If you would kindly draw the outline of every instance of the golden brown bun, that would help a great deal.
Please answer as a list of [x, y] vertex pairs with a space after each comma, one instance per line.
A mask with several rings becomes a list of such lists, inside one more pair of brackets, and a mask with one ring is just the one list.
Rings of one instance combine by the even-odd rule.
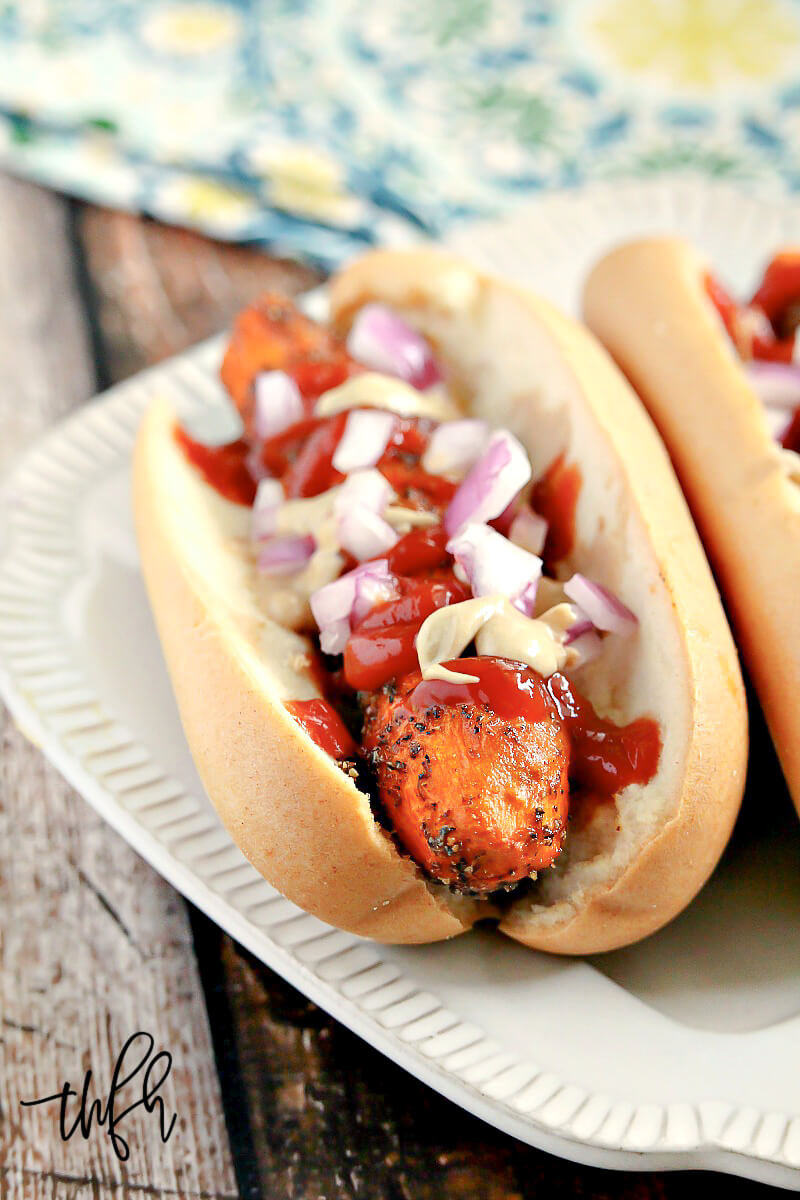
[[302, 641], [259, 612], [252, 598], [246, 553], [239, 539], [225, 535], [224, 521], [237, 517], [192, 468], [173, 437], [175, 417], [167, 404], [158, 401], [149, 410], [138, 435], [134, 463], [134, 508], [143, 572], [187, 738], [202, 781], [230, 834], [256, 868], [289, 899], [328, 922], [388, 942], [429, 942], [454, 935], [467, 927], [428, 888], [410, 860], [401, 857], [373, 819], [368, 799], [286, 712], [283, 700], [315, 694], [305, 675], [285, 665], [303, 651]]
[[641, 395], [667, 444], [718, 578], [747, 667], [757, 689], [794, 803], [800, 812], [800, 647], [797, 606], [800, 595], [800, 486], [789, 479], [764, 418], [761, 404], [750, 386], [704, 288], [705, 265], [689, 246], [677, 239], [661, 238], [627, 244], [606, 257], [594, 269], [584, 290], [586, 320], [610, 350]]
[[608, 641], [602, 659], [584, 670], [581, 684], [599, 711], [625, 721], [647, 712], [660, 721], [664, 743], [659, 772], [646, 788], [629, 787], [618, 799], [619, 821], [604, 822], [602, 812], [585, 833], [570, 833], [560, 869], [540, 877], [532, 901], [516, 904], [500, 927], [531, 946], [563, 953], [589, 953], [627, 944], [655, 930], [683, 908], [710, 874], [729, 836], [742, 794], [747, 754], [746, 710], [737, 658], [713, 580], [665, 451], [631, 390], [592, 336], [546, 303], [505, 284], [477, 278], [459, 262], [427, 252], [401, 255], [372, 253], [333, 281], [332, 310], [341, 320], [368, 299], [377, 297], [398, 308], [437, 343], [445, 360], [455, 366], [471, 410], [513, 430], [528, 448], [536, 476], [561, 452], [580, 464], [585, 476], [577, 515], [577, 544], [565, 570], [580, 569], [622, 595], [640, 617], [640, 632], [631, 643]]
[[[468, 408], [514, 430], [527, 445], [537, 475], [562, 451], [581, 466], [584, 480], [577, 512], [575, 550], [564, 570], [580, 569], [618, 592], [640, 617], [640, 630], [631, 639], [608, 639], [602, 659], [583, 670], [579, 683], [601, 713], [622, 721], [650, 713], [662, 726], [663, 748], [657, 776], [645, 787], [631, 786], [568, 839], [571, 849], [502, 920], [504, 932], [530, 945], [565, 953], [589, 953], [620, 946], [652, 932], [684, 907], [707, 878], [727, 841], [741, 798], [747, 742], [744, 702], [736, 655], [709, 570], [670, 465], [652, 426], [622, 377], [589, 335], [538, 300], [441, 254], [422, 251], [371, 253], [332, 281], [333, 318], [345, 326], [357, 307], [375, 298], [393, 305], [433, 340]], [[373, 820], [367, 800], [284, 711], [283, 701], [315, 695], [314, 686], [294, 663], [304, 641], [269, 621], [256, 605], [252, 568], [238, 532], [227, 525], [231, 508], [200, 480], [173, 443], [170, 413], [160, 404], [148, 414], [139, 437], [134, 474], [137, 527], [146, 579], [189, 743], [210, 796], [241, 849], [278, 889], [322, 919], [382, 941], [421, 942], [458, 934], [487, 909], [425, 882]]]

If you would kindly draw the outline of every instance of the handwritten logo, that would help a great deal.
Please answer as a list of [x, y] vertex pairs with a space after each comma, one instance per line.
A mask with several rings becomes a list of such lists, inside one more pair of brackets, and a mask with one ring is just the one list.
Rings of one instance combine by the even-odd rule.
[[[67, 1080], [59, 1091], [36, 1100], [21, 1100], [20, 1105], [28, 1107], [60, 1101], [59, 1127], [62, 1140], [66, 1142], [78, 1131], [85, 1141], [90, 1138], [95, 1120], [98, 1127], [107, 1126], [106, 1133], [119, 1160], [126, 1161], [130, 1153], [128, 1142], [117, 1130], [117, 1126], [136, 1108], [143, 1107], [147, 1113], [157, 1113], [162, 1142], [166, 1143], [173, 1131], [178, 1115], [173, 1113], [168, 1122], [163, 1099], [157, 1094], [169, 1075], [172, 1065], [172, 1055], [167, 1051], [161, 1051], [151, 1057], [155, 1044], [152, 1034], [139, 1030], [128, 1038], [121, 1050], [115, 1064], [107, 1097], [104, 1104], [100, 1098], [89, 1099], [93, 1070], [86, 1070], [80, 1095]], [[141, 1097], [121, 1111], [117, 1111], [118, 1094], [141, 1073]], [[70, 1098], [80, 1099], [73, 1119], [70, 1110]], [[129, 1067], [130, 1059], [138, 1053], [133, 1047], [139, 1041], [138, 1058], [133, 1066]], [[140, 1046], [143, 1039], [146, 1046], [142, 1055]]]

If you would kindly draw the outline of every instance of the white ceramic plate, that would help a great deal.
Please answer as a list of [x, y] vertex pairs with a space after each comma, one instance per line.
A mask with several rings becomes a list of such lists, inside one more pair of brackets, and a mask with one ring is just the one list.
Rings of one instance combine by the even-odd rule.
[[[711, 883], [682, 917], [640, 946], [588, 961], [563, 960], [534, 953], [486, 930], [427, 948], [385, 948], [332, 929], [299, 911], [266, 884], [232, 844], [203, 793], [184, 740], [139, 574], [128, 497], [130, 452], [140, 414], [156, 391], [169, 394], [189, 421], [225, 420], [215, 372], [222, 344], [216, 340], [113, 389], [49, 434], [29, 453], [3, 489], [4, 536], [0, 562], [0, 686], [19, 723], [83, 795], [159, 872], [263, 961], [388, 1056], [474, 1114], [529, 1143], [577, 1161], [620, 1168], [714, 1168], [800, 1189], [800, 827], [787, 814], [785, 797], [764, 795], [765, 832], [735, 844]], [[754, 199], [728, 186], [681, 184], [599, 188], [547, 199], [504, 224], [458, 238], [467, 253], [513, 272], [572, 309], [585, 265], [610, 242], [643, 230], [683, 230], [713, 254], [733, 286], [745, 286], [769, 250], [793, 238], [799, 211], [782, 202]]]

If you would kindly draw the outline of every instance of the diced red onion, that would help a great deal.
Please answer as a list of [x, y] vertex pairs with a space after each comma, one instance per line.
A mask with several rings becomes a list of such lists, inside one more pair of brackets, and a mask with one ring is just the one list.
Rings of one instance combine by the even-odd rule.
[[352, 472], [342, 484], [334, 502], [334, 511], [336, 516], [341, 518], [356, 507], [368, 509], [380, 515], [394, 496], [394, 491], [385, 476], [375, 468]]
[[505, 537], [509, 536], [511, 526], [516, 515], [520, 507], [520, 495], [518, 494], [496, 518], [491, 519], [490, 525]]
[[396, 577], [388, 570], [388, 563], [385, 559], [365, 564], [356, 570], [355, 595], [351, 616], [352, 624], [357, 624], [377, 605], [397, 598], [398, 594]]
[[782, 408], [792, 411], [800, 406], [800, 363], [779, 363], [754, 360], [745, 364], [744, 368], [749, 380], [762, 403], [772, 408]]
[[396, 595], [395, 578], [389, 571], [387, 559], [382, 559], [364, 564], [318, 589], [310, 596], [310, 607], [320, 632], [320, 645], [324, 653], [338, 654], [343, 652], [351, 630], [351, 620], [356, 623], [372, 607], [383, 599], [391, 599]]
[[512, 604], [521, 612], [526, 616], [532, 616], [534, 610], [538, 588], [538, 579], [533, 579], [528, 581], [517, 596], [512, 600]]
[[519, 511], [512, 522], [509, 532], [509, 537], [512, 542], [533, 554], [541, 555], [546, 540], [548, 525], [545, 519], [525, 505]]
[[577, 605], [596, 628], [604, 631], [626, 635], [632, 633], [638, 624], [638, 618], [606, 588], [581, 574], [577, 573], [564, 584], [564, 592]]
[[453, 536], [471, 522], [486, 522], [500, 515], [530, 479], [531, 467], [527, 454], [517, 439], [507, 430], [498, 430], [491, 437], [485, 451], [473, 466], [453, 497], [444, 515], [443, 523], [448, 535]]
[[389, 523], [378, 514], [365, 506], [355, 506], [338, 520], [337, 531], [340, 546], [360, 561], [374, 558], [378, 555], [385, 553], [395, 545], [398, 539], [398, 535]]
[[575, 615], [574, 622], [567, 631], [564, 638], [564, 644], [569, 645], [587, 633], [594, 631], [595, 628], [584, 612], [576, 605], [571, 605]]
[[275, 436], [301, 420], [305, 416], [301, 394], [294, 380], [283, 371], [261, 371], [256, 377], [254, 383], [254, 397], [253, 428], [256, 436], [262, 440]]
[[446, 548], [466, 574], [474, 597], [498, 594], [507, 596], [511, 603], [527, 616], [533, 611], [542, 565], [540, 558], [515, 545], [488, 525], [471, 523], [447, 543]]
[[278, 480], [271, 478], [264, 478], [258, 485], [251, 515], [251, 540], [258, 542], [274, 535], [277, 529], [278, 513], [285, 499], [282, 485]]
[[424, 337], [389, 308], [376, 302], [366, 305], [358, 312], [347, 340], [347, 350], [354, 359], [373, 370], [397, 376], [422, 391], [440, 381], [441, 377], [430, 346]]
[[270, 473], [264, 464], [262, 458], [262, 443], [256, 442], [250, 448], [245, 458], [245, 464], [250, 475], [253, 480], [258, 483], [262, 480], [270, 477]]
[[320, 632], [320, 645], [323, 652], [330, 654], [338, 654], [343, 652], [350, 633], [350, 615], [355, 597], [355, 580], [351, 577], [355, 573], [351, 572], [317, 590], [310, 596], [310, 607]]
[[393, 431], [396, 419], [392, 413], [378, 410], [356, 410], [351, 411], [348, 415], [344, 431], [335, 450], [332, 460], [334, 469], [348, 475], [352, 471], [373, 467], [383, 455]]
[[575, 669], [585, 665], [597, 658], [603, 651], [603, 641], [594, 630], [590, 629], [573, 640], [570, 644], [570, 648], [575, 656], [570, 669]]
[[322, 630], [333, 621], [349, 618], [355, 596], [355, 582], [356, 574], [362, 568], [356, 568], [313, 592], [310, 597], [310, 607], [318, 627]]
[[436, 427], [431, 435], [421, 460], [422, 468], [433, 475], [443, 475], [462, 476], [472, 467], [484, 450], [489, 438], [489, 428], [487, 422], [480, 419], [466, 418], [442, 423]]
[[325, 653], [334, 655], [343, 653], [351, 632], [350, 622], [349, 618], [342, 618], [331, 622], [320, 632], [320, 648]]
[[260, 573], [270, 576], [280, 576], [293, 574], [305, 567], [316, 549], [316, 541], [312, 534], [288, 534], [270, 538], [261, 549], [257, 562], [257, 568]]

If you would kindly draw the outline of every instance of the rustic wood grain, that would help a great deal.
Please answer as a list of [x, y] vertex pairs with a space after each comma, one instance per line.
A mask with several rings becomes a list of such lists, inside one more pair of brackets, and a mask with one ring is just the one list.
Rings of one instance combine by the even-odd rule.
[[576, 1165], [527, 1146], [479, 1121], [412, 1077], [329, 1017], [224, 935], [219, 934], [241, 1065], [248, 1090], [251, 1127], [266, 1200], [491, 1200], [567, 1200], [705, 1200], [715, 1183], [727, 1200], [753, 1200], [769, 1189], [742, 1179], [697, 1172], [655, 1173], [617, 1172]]
[[264, 289], [294, 295], [314, 285], [320, 278], [311, 269], [267, 257], [249, 248], [219, 244], [190, 231], [171, 228], [128, 214], [87, 207], [77, 218], [77, 231], [85, 251], [88, 281], [96, 306], [98, 328], [109, 377], [118, 380], [183, 349], [227, 326], [238, 311]]
[[[2, 711], [0, 715], [0, 909], [3, 915], [0, 948], [0, 1195], [31, 1200], [105, 1200], [112, 1197], [232, 1197], [236, 1195], [205, 1010], [184, 906], [174, 892], [60, 779]], [[0, 471], [46, 426], [93, 393], [94, 373], [73, 262], [67, 204], [35, 188], [0, 177]], [[67, 1078], [80, 1088], [84, 1072], [91, 1067], [101, 1096], [107, 1089], [114, 1061], [125, 1040], [140, 1028], [152, 1033], [157, 1047], [172, 1051], [175, 1065], [163, 1095], [180, 1120], [168, 1144], [162, 1144], [153, 1117], [137, 1109], [120, 1128], [132, 1147], [128, 1162], [119, 1163], [104, 1132], [63, 1143], [58, 1136], [56, 1107], [21, 1108], [19, 1102], [57, 1092]]]

